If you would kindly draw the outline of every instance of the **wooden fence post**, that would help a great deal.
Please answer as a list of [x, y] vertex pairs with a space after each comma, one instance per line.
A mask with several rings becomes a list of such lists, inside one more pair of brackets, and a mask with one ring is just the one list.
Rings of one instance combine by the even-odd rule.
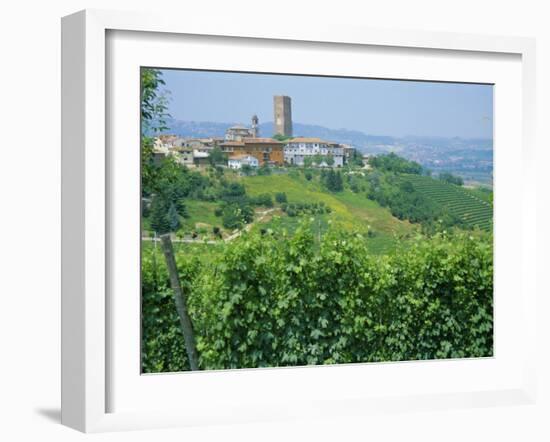
[[179, 278], [170, 234], [164, 234], [160, 237], [170, 279], [171, 286], [173, 290], [177, 312], [179, 316], [188, 358], [191, 370], [198, 370], [198, 357], [192, 323], [188, 313], [186, 296], [182, 290]]

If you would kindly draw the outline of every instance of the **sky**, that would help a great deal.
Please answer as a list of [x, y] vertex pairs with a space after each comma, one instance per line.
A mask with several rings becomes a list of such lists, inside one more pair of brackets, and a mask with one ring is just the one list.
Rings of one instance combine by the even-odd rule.
[[169, 112], [173, 118], [186, 121], [204, 121], [249, 124], [252, 115], [257, 114], [261, 123], [273, 120], [273, 95], [289, 95], [292, 100], [292, 122], [318, 125], [333, 129], [358, 130], [371, 135], [383, 135], [399, 137], [408, 135], [474, 138], [492, 138], [493, 128], [493, 85], [327, 77], [175, 70], [162, 70], [166, 88], [170, 93]]

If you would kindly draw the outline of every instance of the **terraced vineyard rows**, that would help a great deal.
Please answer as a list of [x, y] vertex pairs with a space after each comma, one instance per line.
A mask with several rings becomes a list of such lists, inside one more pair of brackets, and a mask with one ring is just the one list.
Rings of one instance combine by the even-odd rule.
[[404, 179], [410, 182], [416, 190], [422, 193], [435, 202], [447, 208], [453, 214], [461, 218], [468, 226], [472, 227], [476, 226], [484, 230], [490, 230], [493, 222], [493, 212], [491, 204], [479, 198], [472, 193], [465, 189], [430, 177], [417, 175], [403, 175]]

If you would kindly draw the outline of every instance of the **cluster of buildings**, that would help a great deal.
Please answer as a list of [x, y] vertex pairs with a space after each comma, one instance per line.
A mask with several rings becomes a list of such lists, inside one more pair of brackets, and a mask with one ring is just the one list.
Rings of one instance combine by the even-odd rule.
[[287, 96], [274, 96], [274, 131], [282, 141], [272, 138], [261, 137], [259, 131], [259, 121], [256, 115], [252, 117], [250, 127], [239, 125], [228, 128], [224, 137], [198, 138], [185, 138], [169, 135], [159, 136], [156, 140], [154, 148], [155, 159], [160, 159], [171, 154], [179, 163], [188, 166], [200, 166], [210, 164], [210, 157], [215, 149], [222, 152], [227, 157], [227, 167], [234, 169], [239, 169], [246, 165], [254, 168], [266, 165], [273, 166], [293, 165], [302, 166], [307, 163], [323, 167], [342, 167], [353, 154], [354, 148], [348, 145], [336, 143], [312, 137], [293, 137], [292, 129], [291, 98]]

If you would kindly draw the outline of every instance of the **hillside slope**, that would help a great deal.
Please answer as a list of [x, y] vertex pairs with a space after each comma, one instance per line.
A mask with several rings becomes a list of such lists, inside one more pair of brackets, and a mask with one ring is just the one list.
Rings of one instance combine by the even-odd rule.
[[[285, 192], [290, 203], [325, 203], [333, 211], [328, 215], [320, 216], [320, 222], [325, 223], [329, 221], [340, 224], [347, 229], [366, 232], [370, 229], [371, 233], [368, 240], [370, 249], [375, 253], [382, 253], [388, 251], [396, 246], [401, 238], [411, 235], [418, 230], [418, 226], [412, 224], [407, 221], [402, 221], [392, 216], [389, 210], [370, 200], [363, 194], [356, 194], [347, 189], [341, 192], [330, 193], [323, 189], [317, 180], [307, 181], [303, 176], [275, 175], [267, 176], [253, 176], [240, 178], [246, 187], [247, 194], [254, 196], [265, 193]], [[286, 216], [281, 218], [286, 227], [292, 228], [292, 224], [298, 224], [298, 218], [292, 219]]]
[[493, 222], [493, 209], [491, 204], [487, 201], [480, 198], [476, 193], [464, 188], [435, 179], [427, 176], [413, 175], [403, 175], [403, 178], [411, 183], [415, 189], [425, 195], [430, 199], [459, 217], [464, 223], [470, 227], [478, 227], [484, 230], [490, 230]]

